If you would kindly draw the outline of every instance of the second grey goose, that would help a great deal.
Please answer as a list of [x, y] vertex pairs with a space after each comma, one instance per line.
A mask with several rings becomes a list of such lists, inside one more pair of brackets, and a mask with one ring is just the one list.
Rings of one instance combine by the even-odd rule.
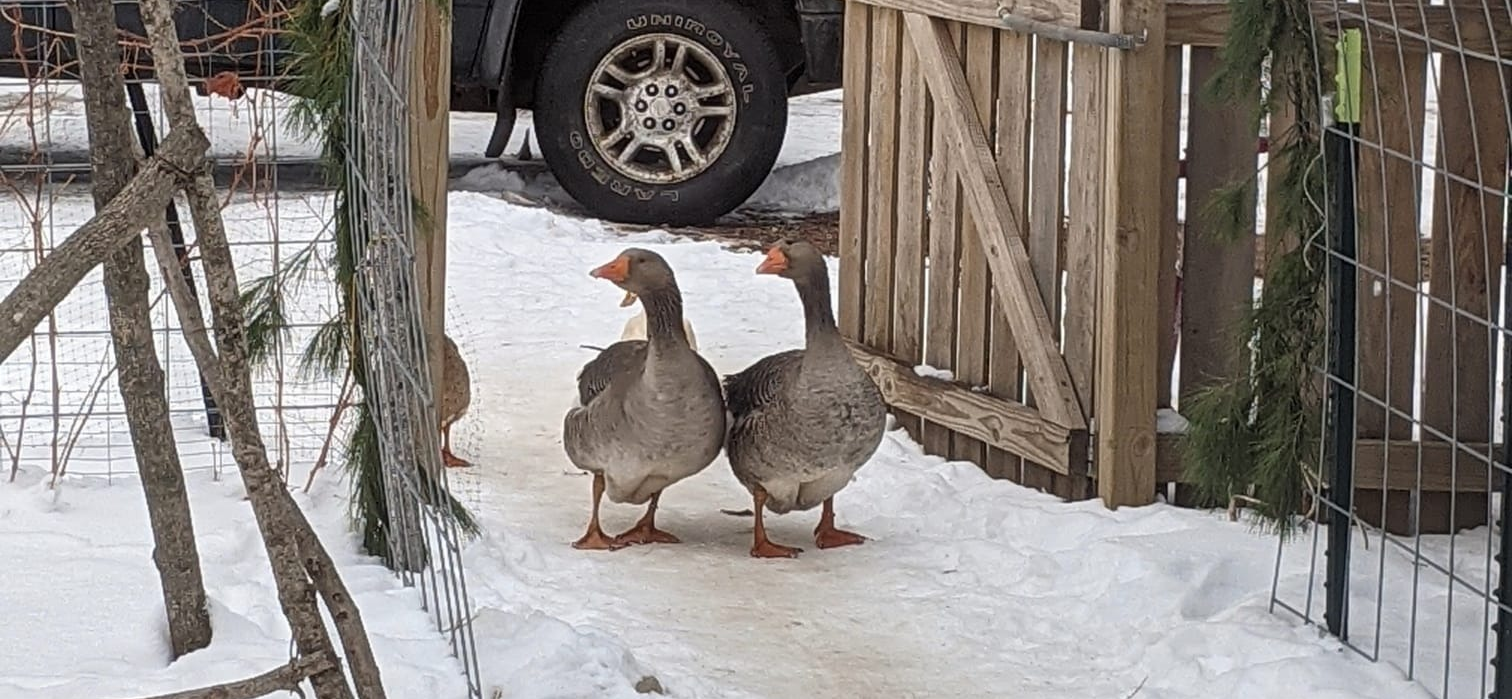
[[725, 394], [732, 422], [725, 446], [734, 475], [753, 494], [755, 525], [752, 557], [794, 557], [802, 550], [770, 542], [765, 534], [763, 508], [778, 514], [824, 506], [815, 534], [816, 546], [823, 548], [863, 543], [864, 537], [834, 527], [833, 496], [845, 487], [878, 448], [885, 429], [887, 409], [875, 384], [854, 359], [837, 328], [832, 311], [828, 271], [822, 254], [806, 241], [783, 241], [771, 248], [756, 273], [780, 275], [793, 281], [800, 297], [805, 315], [805, 347], [770, 355], [725, 380]]

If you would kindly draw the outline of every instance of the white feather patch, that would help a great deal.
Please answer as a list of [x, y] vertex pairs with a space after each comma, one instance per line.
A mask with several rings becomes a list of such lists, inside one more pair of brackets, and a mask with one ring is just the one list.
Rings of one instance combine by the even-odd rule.
[[[627, 321], [623, 329], [620, 340], [647, 340], [647, 319], [643, 308], [641, 311]], [[692, 325], [688, 319], [684, 316], [682, 324], [690, 346], [693, 350], [698, 351], [697, 339]]]

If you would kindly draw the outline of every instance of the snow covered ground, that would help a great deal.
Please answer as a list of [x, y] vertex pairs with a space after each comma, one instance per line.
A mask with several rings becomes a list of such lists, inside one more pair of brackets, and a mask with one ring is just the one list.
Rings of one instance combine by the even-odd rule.
[[[792, 562], [748, 558], [750, 520], [718, 512], [749, 505], [723, 460], [666, 494], [661, 521], [687, 543], [602, 553], [570, 549], [588, 513], [588, 482], [566, 462], [558, 437], [578, 366], [589, 357], [578, 345], [612, 341], [631, 312], [617, 307], [618, 293], [585, 273], [631, 243], [659, 250], [676, 267], [704, 353], [721, 372], [802, 341], [797, 299], [788, 283], [752, 274], [760, 256], [654, 233], [626, 235], [604, 225], [471, 192], [452, 194], [450, 330], [473, 369], [475, 400], [470, 414], [456, 427], [456, 449], [478, 465], [453, 475], [453, 488], [479, 515], [486, 533], [465, 550], [485, 687], [511, 687], [510, 697], [633, 697], [633, 686], [649, 675], [675, 697], [1140, 697], [1425, 697], [1390, 666], [1371, 664], [1286, 615], [1267, 613], [1276, 542], [1216, 515], [1161, 506], [1107, 512], [1094, 503], [1068, 504], [986, 476], [973, 465], [924, 456], [901, 432], [891, 432], [877, 456], [838, 499], [840, 523], [873, 538], [858, 548], [807, 552]], [[0, 697], [131, 695], [258, 672], [287, 656], [282, 626], [253, 523], [233, 473], [217, 481], [209, 468], [191, 472], [191, 494], [220, 636], [212, 648], [167, 667], [141, 497], [130, 478], [73, 477], [48, 490], [39, 455], [17, 484], [0, 485], [0, 547], [11, 564], [0, 606], [23, 614], [0, 631], [0, 643], [34, 649], [0, 662]], [[460, 669], [418, 608], [418, 597], [361, 555], [343, 525], [344, 484], [330, 471], [303, 500], [358, 593], [395, 696], [461, 697]], [[1281, 588], [1292, 595], [1305, 591], [1309, 554], [1305, 538], [1289, 548]], [[813, 513], [771, 519], [774, 539], [803, 546], [815, 521]], [[617, 531], [640, 514], [635, 509], [608, 505], [605, 527]], [[180, 433], [187, 444], [204, 444], [191, 418]], [[296, 461], [291, 478], [299, 483], [308, 461]], [[1396, 574], [1409, 569], [1399, 556], [1387, 562]]]
[[[1388, 699], [1429, 696], [1389, 664], [1373, 664], [1269, 605], [1273, 581], [1288, 602], [1322, 594], [1311, 535], [1285, 546], [1276, 582], [1277, 541], [1216, 514], [1158, 505], [1110, 512], [1093, 503], [1069, 504], [984, 475], [975, 465], [926, 456], [902, 432], [890, 432], [875, 458], [837, 499], [840, 524], [872, 538], [862, 546], [821, 552], [811, 545], [815, 512], [768, 519], [773, 539], [808, 549], [796, 560], [749, 559], [750, 519], [720, 513], [750, 506], [724, 460], [667, 492], [659, 522], [686, 543], [601, 553], [570, 549], [587, 518], [590, 484], [568, 464], [558, 439], [576, 371], [591, 355], [578, 345], [610, 343], [630, 316], [612, 287], [586, 274], [630, 244], [656, 249], [676, 268], [703, 354], [723, 373], [802, 341], [798, 301], [790, 283], [753, 274], [760, 257], [657, 232], [635, 233], [532, 204], [551, 183], [482, 170], [458, 181], [450, 200], [449, 329], [472, 368], [474, 405], [454, 431], [454, 447], [477, 466], [451, 474], [453, 489], [480, 519], [485, 533], [464, 550], [484, 687], [512, 699], [627, 698], [654, 681], [670, 696], [688, 699], [773, 697], [1274, 698]], [[288, 658], [286, 634], [249, 508], [221, 450], [203, 436], [192, 369], [179, 343], [161, 346], [170, 370], [179, 431], [217, 631], [213, 647], [168, 665], [148, 530], [120, 421], [81, 421], [75, 455], [85, 459], [53, 488], [46, 474], [57, 439], [34, 428], [22, 440], [18, 481], [0, 484], [0, 554], [8, 563], [0, 608], [14, 611], [0, 631], [0, 647], [27, 649], [0, 657], [0, 698], [124, 696], [183, 688], [263, 671]], [[449, 699], [465, 694], [460, 667], [410, 591], [359, 551], [344, 521], [346, 485], [333, 467], [299, 498], [332, 548], [369, 624], [392, 696]], [[1484, 608], [1461, 595], [1451, 619], [1461, 644], [1446, 650], [1442, 631], [1454, 599], [1440, 577], [1414, 570], [1410, 555], [1374, 552], [1355, 561], [1360, 581], [1386, 570], [1387, 588], [1356, 587], [1355, 639], [1374, 635], [1374, 598], [1383, 598], [1383, 658], [1404, 665], [1410, 653], [1425, 683], [1450, 654], [1454, 697], [1479, 689]], [[33, 390], [21, 355], [0, 366], [0, 432], [15, 449], [18, 403], [30, 394], [31, 425], [51, 408], [48, 384], [59, 377], [59, 411], [83, 411], [108, 345], [97, 274], [64, 307], [65, 361]], [[786, 211], [831, 210], [839, 93], [797, 99], [780, 168], [747, 206]], [[264, 375], [260, 398], [269, 406], [279, 384], [306, 415], [279, 432], [270, 410], [263, 428], [285, 435], [291, 482], [303, 484], [337, 385], [292, 374], [281, 385]], [[258, 205], [240, 201], [230, 209], [244, 281], [272, 268]], [[320, 238], [330, 202], [325, 195], [284, 196], [273, 211], [285, 241]], [[0, 292], [28, 266], [26, 223], [8, 203], [0, 206]], [[311, 283], [297, 292], [299, 319], [314, 322], [330, 311], [330, 288]], [[90, 211], [82, 190], [54, 204], [52, 223], [65, 232]], [[606, 530], [626, 528], [640, 510], [605, 504]], [[1465, 560], [1485, 558], [1485, 529], [1463, 535]], [[488, 129], [486, 114], [478, 130], [454, 120], [455, 151]], [[218, 124], [217, 149], [246, 137], [230, 118]], [[1421, 586], [1426, 613], [1399, 604], [1408, 585]], [[108, 379], [99, 406], [119, 409]], [[25, 349], [24, 363], [47, 354], [44, 345]]]

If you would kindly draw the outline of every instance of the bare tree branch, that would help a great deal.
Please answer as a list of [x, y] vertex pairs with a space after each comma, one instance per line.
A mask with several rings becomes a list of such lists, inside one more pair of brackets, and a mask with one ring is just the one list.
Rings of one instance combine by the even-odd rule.
[[[207, 324], [196, 297], [191, 291], [182, 272], [182, 262], [177, 258], [165, 216], [160, 215], [148, 228], [148, 237], [171, 300], [175, 308], [186, 342], [208, 385], [215, 387], [220, 381], [220, 360], [212, 343]], [[219, 406], [221, 399], [212, 387], [212, 395]]]
[[212, 686], [147, 697], [142, 699], [256, 699], [279, 691], [298, 692], [300, 684], [306, 679], [316, 674], [340, 669], [330, 654], [301, 656], [280, 667], [250, 678]]
[[[170, 417], [164, 373], [154, 345], [149, 296], [150, 280], [144, 260], [140, 236], [132, 235], [105, 261], [103, 277], [118, 381], [148, 512], [154, 544], [152, 557], [159, 576], [174, 658], [210, 645], [212, 632], [186, 486]], [[109, 3], [68, 1], [75, 28], [93, 178], [92, 194], [96, 210], [105, 208], [130, 180], [137, 163], [117, 45], [115, 13]]]
[[[268, 550], [283, 607], [301, 652], [311, 656], [332, 647], [309, 578], [314, 578], [337, 626], [358, 698], [386, 699], [379, 669], [356, 606], [312, 528], [269, 463], [257, 422], [246, 343], [244, 317], [235, 268], [210, 170], [204, 167], [195, 172], [186, 193], [204, 265], [219, 359], [218, 365], [200, 364], [224, 417], [233, 450]], [[196, 116], [169, 0], [142, 0], [139, 5], [149, 39], [171, 133], [184, 125], [195, 124]], [[315, 673], [310, 678], [317, 697], [339, 699], [353, 696], [344, 673], [339, 668]]]
[[109, 204], [67, 238], [26, 275], [0, 302], [0, 362], [4, 361], [54, 307], [66, 297], [85, 275], [139, 232], [165, 208], [181, 178], [204, 163], [209, 141], [198, 126], [173, 129], [164, 140], [158, 153], [146, 162], [142, 168]]

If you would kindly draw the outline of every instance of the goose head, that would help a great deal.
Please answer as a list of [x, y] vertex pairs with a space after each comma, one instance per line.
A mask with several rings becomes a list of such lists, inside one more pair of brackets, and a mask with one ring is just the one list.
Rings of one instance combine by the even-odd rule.
[[822, 254], [809, 242], [805, 240], [786, 239], [777, 243], [767, 250], [766, 257], [756, 270], [756, 274], [770, 274], [793, 280], [806, 280], [811, 278], [817, 273], [825, 273], [825, 262]]
[[624, 307], [633, 304], [639, 296], [675, 287], [675, 278], [671, 268], [662, 256], [652, 251], [639, 248], [628, 248], [620, 253], [615, 259], [592, 270], [589, 276], [608, 280], [627, 292], [619, 305]]

